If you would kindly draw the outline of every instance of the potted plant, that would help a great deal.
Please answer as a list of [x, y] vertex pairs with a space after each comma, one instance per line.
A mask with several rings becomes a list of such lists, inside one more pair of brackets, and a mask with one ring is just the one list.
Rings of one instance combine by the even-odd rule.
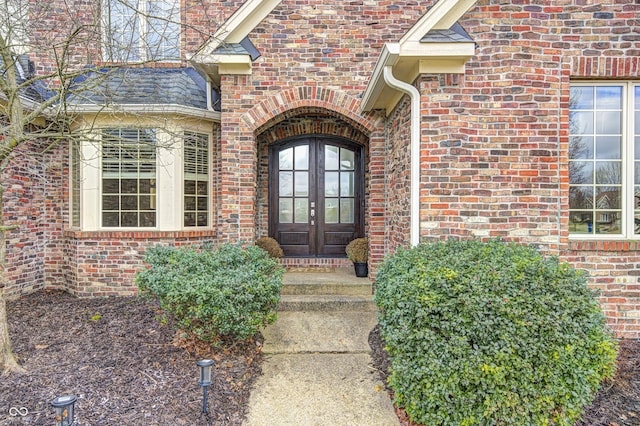
[[354, 264], [355, 272], [357, 277], [368, 277], [368, 238], [358, 238], [351, 241], [346, 247], [346, 252], [347, 256]]

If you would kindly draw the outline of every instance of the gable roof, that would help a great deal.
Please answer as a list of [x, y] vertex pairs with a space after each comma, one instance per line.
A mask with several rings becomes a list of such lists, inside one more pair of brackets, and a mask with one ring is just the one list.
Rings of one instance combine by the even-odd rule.
[[363, 96], [360, 110], [385, 109], [389, 114], [404, 94], [386, 85], [383, 74], [385, 68], [392, 67], [393, 75], [398, 79], [411, 83], [420, 73], [464, 73], [465, 64], [475, 51], [475, 44], [469, 35], [457, 21], [461, 18], [463, 14], [476, 4], [476, 0], [438, 0], [397, 43], [385, 43]]

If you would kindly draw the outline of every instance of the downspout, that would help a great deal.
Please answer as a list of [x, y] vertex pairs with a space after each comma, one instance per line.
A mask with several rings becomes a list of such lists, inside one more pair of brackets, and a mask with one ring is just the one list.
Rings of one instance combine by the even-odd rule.
[[415, 246], [419, 244], [420, 236], [420, 136], [420, 92], [412, 85], [397, 79], [393, 76], [392, 65], [386, 65], [383, 71], [384, 79], [387, 85], [408, 95], [411, 101], [411, 111], [410, 130], [411, 134], [410, 147], [411, 162], [410, 167], [411, 182], [410, 195], [410, 242], [411, 246]]

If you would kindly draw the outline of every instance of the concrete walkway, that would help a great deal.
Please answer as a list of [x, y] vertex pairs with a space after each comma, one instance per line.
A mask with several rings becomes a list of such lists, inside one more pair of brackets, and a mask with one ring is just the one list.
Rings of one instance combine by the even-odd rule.
[[255, 426], [261, 425], [278, 426], [292, 425], [301, 426], [313, 425], [324, 426], [371, 425], [390, 426], [399, 424], [389, 397], [371, 364], [368, 336], [376, 323], [375, 308], [372, 302], [370, 283], [365, 279], [358, 279], [343, 270], [327, 274], [287, 273], [277, 322], [262, 331], [265, 338], [263, 349], [266, 355], [262, 376], [258, 379], [251, 394], [246, 425]]

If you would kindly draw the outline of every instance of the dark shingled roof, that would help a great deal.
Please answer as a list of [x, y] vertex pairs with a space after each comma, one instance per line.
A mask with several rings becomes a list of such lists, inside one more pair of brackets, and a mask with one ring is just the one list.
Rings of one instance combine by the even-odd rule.
[[[155, 105], [174, 104], [203, 109], [207, 109], [206, 83], [203, 77], [192, 68], [116, 68], [91, 71], [77, 80], [72, 89], [72, 93], [68, 97], [68, 102], [72, 104], [92, 104], [103, 105], [126, 104], [151, 104]], [[212, 94], [214, 109], [219, 110], [219, 94], [213, 89]]]
[[218, 54], [241, 55], [250, 55], [252, 62], [261, 56], [261, 55], [255, 46], [247, 36], [239, 43], [225, 43], [215, 49], [214, 53]]
[[[43, 102], [52, 97], [53, 93], [46, 85], [43, 81], [33, 79], [31, 83], [20, 89], [19, 93], [22, 97], [38, 103]], [[34, 65], [27, 55], [20, 55], [15, 58], [15, 64], [14, 66], [17, 78], [17, 83], [21, 85], [33, 78], [34, 74]], [[2, 68], [2, 61], [0, 58], [0, 68]]]
[[470, 36], [459, 23], [455, 23], [450, 29], [446, 30], [431, 30], [419, 41], [424, 42], [474, 42]]

